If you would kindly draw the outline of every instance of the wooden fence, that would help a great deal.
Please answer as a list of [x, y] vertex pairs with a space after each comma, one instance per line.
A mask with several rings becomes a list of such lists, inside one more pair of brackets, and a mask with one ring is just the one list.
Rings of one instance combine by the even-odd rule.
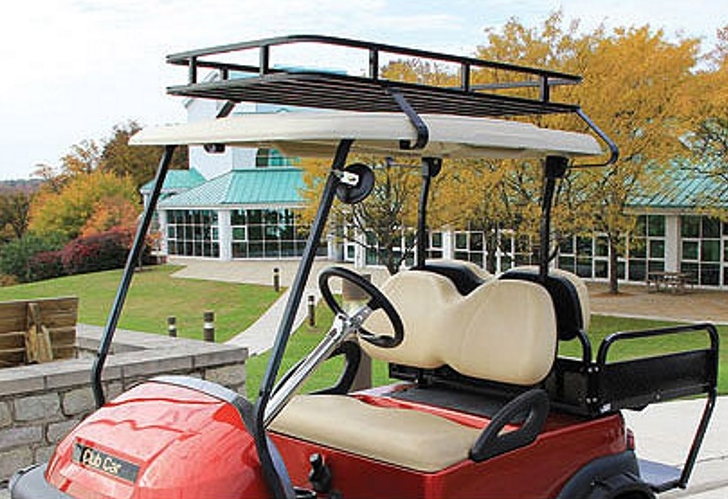
[[73, 297], [53, 298], [0, 302], [0, 367], [9, 367], [32, 363], [75, 357], [76, 329], [78, 310], [78, 297]]

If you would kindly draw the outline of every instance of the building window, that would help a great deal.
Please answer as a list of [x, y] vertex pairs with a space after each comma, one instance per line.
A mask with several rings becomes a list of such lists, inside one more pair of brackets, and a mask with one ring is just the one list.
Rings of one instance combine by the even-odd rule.
[[722, 232], [722, 224], [718, 218], [697, 216], [682, 216], [681, 221], [681, 271], [690, 274], [694, 282], [699, 285], [717, 286], [721, 284], [721, 269], [723, 265], [724, 283], [726, 283], [725, 278], [728, 274], [725, 269], [726, 256], [725, 241]]
[[298, 158], [292, 158], [282, 155], [278, 150], [270, 148], [259, 148], [256, 154], [256, 168], [275, 167], [282, 167], [295, 166], [299, 164]]
[[439, 259], [443, 258], [443, 233], [440, 231], [430, 231], [428, 234], [428, 239], [427, 258], [435, 259]]
[[[403, 230], [395, 244], [392, 248], [391, 256], [395, 261], [402, 260], [404, 265], [408, 267], [415, 265], [414, 258], [415, 238], [414, 231], [408, 230]], [[365, 233], [366, 242], [365, 255], [365, 261], [366, 265], [387, 265], [387, 253], [380, 244], [376, 234], [372, 230]]]
[[[302, 256], [305, 248], [309, 232], [298, 224], [293, 210], [285, 209], [240, 209], [231, 211], [232, 253], [232, 258], [281, 258]], [[328, 253], [325, 242], [317, 248], [317, 255], [324, 256]]]
[[629, 281], [646, 281], [648, 273], [665, 271], [665, 217], [661, 215], [639, 215], [636, 226], [629, 238], [628, 260]]
[[609, 265], [609, 249], [607, 237], [603, 235], [591, 236], [583, 235], [565, 237], [560, 242], [559, 247], [558, 268], [574, 273], [580, 277], [589, 279], [594, 278], [607, 278]]
[[483, 268], [485, 259], [485, 249], [484, 233], [480, 231], [471, 230], [473, 231], [459, 231], [454, 233], [454, 259], [459, 260], [472, 262]]
[[219, 236], [218, 213], [213, 210], [169, 210], [167, 214], [167, 228], [168, 250], [170, 255], [210, 257], [218, 258], [220, 254], [219, 247]]

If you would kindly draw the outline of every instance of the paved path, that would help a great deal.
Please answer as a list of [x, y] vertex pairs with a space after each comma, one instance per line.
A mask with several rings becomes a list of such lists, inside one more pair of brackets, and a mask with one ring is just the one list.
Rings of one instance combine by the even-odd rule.
[[[288, 289], [294, 280], [299, 262], [295, 260], [278, 262], [272, 261], [237, 261], [233, 262], [203, 261], [192, 259], [174, 258], [170, 263], [185, 265], [185, 268], [173, 274], [173, 277], [259, 284], [273, 286], [274, 269], [278, 269], [280, 286]], [[230, 339], [228, 343], [248, 347], [250, 355], [258, 355], [272, 348], [289, 296], [289, 289], [286, 290], [270, 309], [247, 329]], [[309, 296], [313, 296], [316, 304], [321, 297], [317, 284], [318, 273], [324, 268], [333, 264], [329, 261], [317, 260], [314, 264], [295, 318], [293, 330], [295, 331], [307, 318]], [[378, 268], [371, 272], [373, 281], [380, 284], [386, 278], [387, 272]], [[352, 267], [344, 263], [343, 266]]]

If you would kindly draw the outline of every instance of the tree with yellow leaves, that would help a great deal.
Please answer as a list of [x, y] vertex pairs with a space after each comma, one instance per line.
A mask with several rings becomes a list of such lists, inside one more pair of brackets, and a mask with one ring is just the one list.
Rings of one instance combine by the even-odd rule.
[[[628, 202], [637, 194], [648, 194], [658, 188], [653, 179], [669, 158], [684, 152], [679, 138], [687, 129], [689, 122], [685, 107], [686, 97], [692, 90], [692, 70], [696, 64], [698, 41], [694, 39], [667, 40], [664, 32], [646, 26], [614, 29], [611, 33], [601, 27], [591, 33], [580, 34], [578, 22], [572, 22], [564, 29], [560, 13], [555, 13], [539, 28], [527, 28], [512, 19], [500, 32], [488, 31], [488, 44], [479, 48], [480, 57], [548, 67], [555, 70], [582, 74], [584, 79], [580, 86], [553, 89], [553, 98], [557, 101], [561, 97], [579, 103], [586, 112], [617, 144], [620, 150], [619, 160], [613, 165], [603, 168], [573, 170], [569, 179], [569, 191], [563, 193], [562, 200], [570, 209], [561, 211], [556, 224], [571, 229], [578, 227], [585, 233], [599, 232], [607, 235], [610, 248], [610, 291], [618, 292], [617, 257], [624, 252], [624, 236], [634, 227], [635, 219], [627, 213]], [[571, 127], [584, 132], [585, 127], [577, 122], [568, 123], [563, 116], [537, 119], [541, 126]], [[524, 177], [532, 191], [531, 179]]]

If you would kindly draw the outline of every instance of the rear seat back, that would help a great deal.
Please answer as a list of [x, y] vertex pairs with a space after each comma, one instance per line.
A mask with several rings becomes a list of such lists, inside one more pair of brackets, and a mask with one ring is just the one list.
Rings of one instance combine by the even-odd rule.
[[495, 278], [495, 276], [486, 271], [476, 264], [468, 261], [439, 259], [429, 261], [423, 266], [417, 269], [442, 275], [451, 280], [461, 295], [466, 295], [470, 293], [482, 284]]
[[499, 280], [515, 280], [532, 282], [541, 285], [547, 290], [551, 297], [556, 314], [558, 329], [558, 336], [560, 340], [567, 341], [573, 339], [583, 331], [588, 331], [590, 316], [590, 307], [587, 287], [582, 280], [574, 274], [560, 269], [550, 269], [546, 281], [541, 283], [538, 267], [526, 266], [511, 269], [500, 275]]
[[[555, 358], [557, 335], [556, 317], [550, 296], [542, 286], [522, 280], [491, 280], [484, 282], [463, 296], [452, 281], [440, 274], [419, 270], [413, 270], [398, 273], [383, 284], [382, 290], [401, 315], [405, 332], [403, 342], [396, 348], [382, 349], [363, 342], [362, 346], [369, 355], [388, 362], [426, 369], [431, 369], [447, 365], [463, 375], [491, 381], [529, 386], [542, 381], [550, 372]], [[366, 323], [366, 328], [378, 334], [388, 334], [391, 330], [382, 312], [375, 312]]]

